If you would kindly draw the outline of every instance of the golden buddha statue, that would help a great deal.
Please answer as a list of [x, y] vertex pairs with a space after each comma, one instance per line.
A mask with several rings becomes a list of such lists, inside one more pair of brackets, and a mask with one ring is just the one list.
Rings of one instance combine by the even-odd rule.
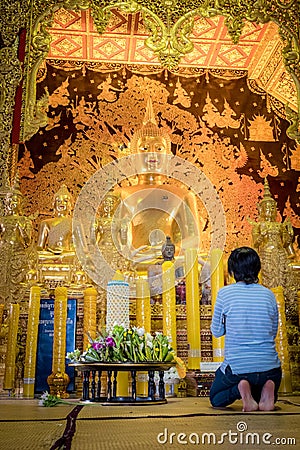
[[132, 138], [130, 146], [131, 153], [135, 153], [138, 170], [138, 182], [129, 186], [124, 186], [119, 190], [122, 201], [120, 208], [120, 217], [125, 218], [130, 225], [130, 236], [127, 243], [130, 247], [129, 252], [134, 262], [151, 261], [161, 257], [161, 248], [168, 235], [175, 245], [176, 255], [180, 254], [187, 247], [199, 247], [199, 223], [196, 196], [183, 184], [171, 183], [166, 174], [168, 170], [167, 166], [169, 155], [171, 155], [171, 144], [170, 135], [157, 126], [150, 98], [147, 104], [146, 112], [142, 127], [135, 132]]
[[252, 235], [253, 245], [260, 255], [262, 267], [261, 269], [262, 283], [269, 288], [280, 286], [284, 287], [290, 284], [291, 273], [289, 265], [291, 258], [291, 252], [293, 237], [293, 230], [290, 221], [286, 219], [283, 223], [276, 221], [277, 213], [277, 205], [270, 192], [268, 181], [265, 178], [264, 187], [264, 196], [258, 206], [259, 216], [259, 221], [253, 224]]
[[67, 187], [63, 184], [58, 191], [54, 194], [53, 203], [55, 217], [47, 219], [41, 221], [38, 231], [37, 245], [39, 266], [40, 266], [40, 282], [47, 282], [56, 281], [65, 284], [71, 283], [74, 271], [76, 271], [76, 257], [73, 244], [72, 231], [72, 209], [73, 199]]
[[18, 173], [11, 188], [6, 180], [2, 193], [4, 208], [4, 214], [0, 218], [0, 256], [1, 260], [0, 269], [0, 303], [20, 302], [24, 294], [24, 290], [26, 283], [26, 276], [30, 266], [28, 266], [32, 240], [32, 223], [31, 219], [23, 215], [22, 206], [24, 198], [20, 190]]
[[42, 220], [40, 224], [38, 232], [37, 247], [39, 253], [40, 259], [49, 259], [53, 260], [60, 256], [74, 255], [74, 249], [72, 239], [72, 197], [68, 189], [65, 185], [62, 185], [60, 189], [55, 193], [53, 201], [54, 210], [56, 216], [53, 218]]

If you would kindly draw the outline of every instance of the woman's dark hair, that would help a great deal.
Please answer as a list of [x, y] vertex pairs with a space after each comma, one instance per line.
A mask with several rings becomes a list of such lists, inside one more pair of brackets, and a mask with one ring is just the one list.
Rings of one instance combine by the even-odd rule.
[[241, 281], [245, 282], [247, 284], [258, 283], [258, 275], [261, 268], [261, 264], [259, 256], [255, 250], [249, 247], [241, 247], [232, 251], [229, 257], [228, 262], [228, 271], [231, 276], [233, 276], [236, 282]]

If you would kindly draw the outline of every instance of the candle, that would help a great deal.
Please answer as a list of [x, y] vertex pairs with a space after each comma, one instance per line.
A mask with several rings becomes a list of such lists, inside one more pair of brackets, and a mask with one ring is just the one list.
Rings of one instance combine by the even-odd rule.
[[18, 331], [19, 317], [20, 309], [19, 304], [10, 304], [9, 319], [9, 323], [7, 343], [7, 347], [5, 363], [4, 388], [10, 390], [14, 388], [15, 374], [15, 369], [16, 351]]
[[141, 327], [144, 328], [145, 332], [151, 332], [151, 313], [150, 296], [150, 292], [149, 283], [145, 279], [139, 278], [136, 281], [136, 323], [137, 327]]
[[84, 333], [83, 340], [83, 345], [84, 351], [88, 346], [89, 341], [88, 337], [89, 335], [92, 339], [96, 339], [96, 309], [97, 291], [94, 287], [90, 287], [84, 290], [84, 309], [83, 332]]
[[200, 369], [201, 351], [200, 328], [199, 288], [199, 283], [198, 260], [197, 249], [185, 249], [185, 268], [186, 290], [186, 305], [187, 327], [187, 336], [189, 349], [188, 352], [188, 368], [194, 370]]
[[176, 302], [175, 279], [175, 274], [174, 263], [170, 261], [165, 261], [162, 265], [162, 284], [163, 290], [162, 294], [163, 316], [163, 334], [171, 338], [171, 344], [172, 348], [176, 351], [177, 347], [176, 340], [177, 342], [176, 325]]
[[275, 296], [277, 304], [279, 317], [278, 326], [278, 330], [276, 338], [276, 349], [278, 353], [279, 358], [281, 362], [282, 372], [282, 378], [279, 390], [279, 392], [286, 393], [291, 393], [292, 391], [289, 356], [288, 347], [287, 333], [286, 326], [285, 303], [282, 285], [271, 289]]
[[[216, 248], [211, 251], [211, 287], [211, 294], [212, 312], [213, 312], [218, 292], [220, 288], [224, 286], [224, 276], [223, 255], [222, 250]], [[213, 362], [219, 362], [223, 361], [224, 357], [224, 336], [217, 338], [213, 336], [212, 338], [213, 356]]]
[[55, 290], [54, 315], [54, 329], [53, 350], [52, 367], [52, 371], [54, 374], [59, 373], [65, 373], [66, 344], [66, 333], [67, 311], [67, 288], [63, 287], [57, 287]]
[[[144, 328], [146, 334], [151, 332], [151, 315], [150, 292], [149, 283], [145, 279], [141, 278], [137, 278], [136, 283], [136, 326]], [[137, 381], [136, 385], [137, 395], [141, 397], [146, 397], [148, 394], [148, 372], [137, 372]]]
[[54, 329], [53, 346], [52, 369], [52, 373], [47, 378], [47, 382], [50, 388], [50, 394], [63, 398], [67, 398], [69, 395], [66, 390], [70, 380], [68, 375], [65, 371], [66, 345], [66, 334], [67, 312], [67, 288], [63, 287], [58, 287], [55, 289], [54, 312]]
[[35, 373], [36, 367], [36, 355], [37, 347], [38, 331], [40, 308], [40, 299], [41, 291], [40, 287], [36, 286], [32, 286], [30, 290], [30, 295], [28, 313], [28, 323], [27, 328], [26, 349], [25, 357], [24, 374], [24, 387], [23, 396], [26, 398], [34, 398]]

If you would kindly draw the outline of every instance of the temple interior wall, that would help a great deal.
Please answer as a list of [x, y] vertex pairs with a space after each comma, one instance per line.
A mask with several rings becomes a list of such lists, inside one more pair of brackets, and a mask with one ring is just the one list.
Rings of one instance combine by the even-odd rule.
[[[271, 191], [277, 203], [279, 222], [289, 218], [293, 227], [295, 236], [294, 249], [299, 255], [300, 215], [299, 202], [300, 180], [300, 146], [285, 133], [289, 125], [283, 112], [284, 106], [270, 96], [248, 77], [248, 70], [228, 69], [224, 71], [217, 69], [202, 69], [195, 66], [183, 67], [176, 71], [161, 69], [157, 64], [149, 65], [135, 61], [127, 64], [106, 56], [105, 63], [92, 61], [75, 55], [69, 56], [64, 48], [60, 53], [57, 41], [37, 74], [37, 99], [47, 98], [43, 109], [47, 117], [46, 123], [37, 125], [32, 135], [19, 144], [17, 161], [21, 190], [25, 197], [24, 212], [33, 218], [36, 239], [38, 226], [42, 220], [53, 216], [52, 197], [62, 184], [66, 185], [76, 200], [86, 182], [97, 172], [113, 161], [131, 154], [130, 142], [134, 132], [143, 122], [147, 99], [151, 97], [157, 122], [170, 136], [173, 154], [193, 164], [211, 183], [223, 206], [226, 223], [225, 256], [236, 246], [252, 245], [251, 224], [258, 219], [257, 205], [262, 196], [264, 180], [267, 176]], [[212, 222], [208, 212], [214, 208], [200, 193], [197, 200], [200, 219], [201, 249], [204, 255], [209, 252], [212, 235], [218, 224]], [[203, 352], [207, 352], [204, 358], [211, 359], [211, 344], [209, 330], [210, 315], [202, 308], [201, 312]], [[186, 358], [186, 333], [184, 305], [178, 305], [178, 330], [182, 338], [181, 357]], [[296, 340], [300, 333], [295, 329], [295, 338], [292, 329], [289, 338], [293, 353], [292, 365], [298, 378], [299, 366]], [[162, 330], [160, 305], [152, 306], [153, 330]], [[76, 343], [82, 346], [82, 305], [79, 299], [79, 316]], [[20, 326], [23, 331], [26, 327], [26, 308], [29, 294], [28, 290], [24, 297]], [[104, 303], [103, 294], [98, 303], [98, 317], [103, 323]], [[20, 333], [20, 361], [24, 357], [24, 334]], [[123, 180], [123, 186], [137, 184], [136, 176]], [[186, 176], [186, 186], [193, 191], [193, 180]], [[2, 369], [6, 348], [2, 336]], [[168, 182], [179, 186], [177, 178], [171, 175]], [[17, 379], [22, 379], [22, 365]], [[134, 306], [130, 314], [134, 322]], [[78, 29], [75, 40], [79, 41]]]

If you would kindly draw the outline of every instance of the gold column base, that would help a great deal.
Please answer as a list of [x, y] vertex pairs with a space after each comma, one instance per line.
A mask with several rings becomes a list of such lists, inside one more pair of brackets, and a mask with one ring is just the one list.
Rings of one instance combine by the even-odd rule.
[[280, 394], [290, 394], [293, 392], [291, 380], [291, 376], [289, 372], [284, 372], [283, 370], [282, 374], [282, 378], [280, 386], [278, 392]]
[[50, 390], [50, 394], [58, 397], [64, 399], [62, 398], [67, 398], [70, 396], [69, 395], [66, 391], [68, 385], [70, 381], [70, 379], [67, 373], [63, 373], [59, 372], [55, 373], [52, 372], [47, 378], [47, 382], [49, 386]]

